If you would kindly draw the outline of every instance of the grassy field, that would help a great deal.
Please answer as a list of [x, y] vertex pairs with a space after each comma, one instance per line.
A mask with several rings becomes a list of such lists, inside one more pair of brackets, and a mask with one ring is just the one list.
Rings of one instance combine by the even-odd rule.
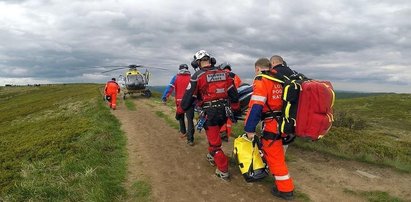
[[0, 87], [0, 141], [0, 200], [21, 201], [111, 201], [121, 199], [126, 194], [122, 184], [125, 177], [126, 164], [125, 137], [121, 131], [119, 123], [104, 104], [99, 91], [100, 85], [89, 84], [81, 85], [72, 84], [35, 87]]
[[402, 171], [411, 172], [411, 95], [401, 94], [390, 94], [384, 95], [359, 98], [337, 100], [335, 107], [335, 122], [333, 127], [326, 137], [316, 142], [307, 141], [301, 139], [297, 141], [295, 145], [304, 148], [323, 152], [344, 158], [367, 162], [380, 165], [390, 166]]

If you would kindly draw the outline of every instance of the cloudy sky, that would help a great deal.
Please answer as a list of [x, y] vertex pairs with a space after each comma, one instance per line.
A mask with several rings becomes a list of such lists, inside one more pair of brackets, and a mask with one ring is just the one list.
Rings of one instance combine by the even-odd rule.
[[94, 66], [139, 64], [169, 69], [170, 71], [152, 70], [153, 76], [150, 85], [165, 85], [176, 72], [179, 64], [190, 63], [194, 53], [198, 50], [205, 49], [215, 57], [218, 63], [227, 61], [232, 64], [233, 70], [247, 82], [252, 82], [254, 62], [261, 57], [269, 57], [275, 54], [282, 55], [292, 68], [312, 78], [331, 81], [337, 90], [371, 91], [411, 93], [411, 0], [318, 0], [314, 1], [300, 0], [239, 0], [235, 1], [219, 0], [198, 1], [186, 0], [173, 1], [159, 0], [131, 0], [127, 1], [115, 0], [88, 1], [78, 0], [11, 0], [0, 2], [0, 85], [9, 84], [83, 82], [103, 82], [123, 72], [119, 71], [102, 74], [103, 69]]

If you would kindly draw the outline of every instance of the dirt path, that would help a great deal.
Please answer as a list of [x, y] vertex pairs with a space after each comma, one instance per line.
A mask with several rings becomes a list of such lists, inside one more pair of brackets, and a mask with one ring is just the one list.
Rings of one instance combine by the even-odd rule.
[[[225, 182], [214, 176], [214, 170], [205, 159], [207, 144], [204, 132], [195, 134], [195, 147], [188, 146], [185, 141], [178, 138], [178, 131], [172, 128], [162, 119], [155, 114], [156, 110], [171, 115], [172, 111], [169, 107], [156, 104], [151, 100], [137, 99], [135, 103], [138, 110], [134, 111], [127, 110], [123, 104], [113, 113], [122, 122], [122, 129], [126, 132], [128, 140], [127, 147], [129, 155], [127, 184], [129, 186], [138, 179], [147, 179], [152, 186], [152, 197], [154, 201], [282, 201], [273, 197], [269, 192], [271, 186], [268, 182], [246, 183], [237, 169], [233, 164], [230, 168], [232, 178], [231, 182]], [[411, 175], [398, 173], [386, 168], [377, 168], [369, 165], [351, 161], [338, 160], [312, 152], [303, 151], [290, 147], [287, 154], [292, 157], [288, 165], [298, 193], [297, 201], [305, 200], [304, 195], [314, 201], [365, 201], [365, 198], [351, 194], [345, 190], [360, 191], [384, 191], [406, 200], [411, 200]], [[233, 139], [229, 144], [224, 144], [223, 148], [227, 155], [231, 155]]]

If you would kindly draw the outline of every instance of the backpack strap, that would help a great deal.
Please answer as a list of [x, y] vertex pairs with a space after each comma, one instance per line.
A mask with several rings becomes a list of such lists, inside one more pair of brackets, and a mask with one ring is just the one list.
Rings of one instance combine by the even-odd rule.
[[283, 80], [276, 78], [266, 74], [260, 73], [262, 74], [260, 74], [255, 77], [263, 77], [272, 81], [273, 81], [283, 84], [284, 82]]

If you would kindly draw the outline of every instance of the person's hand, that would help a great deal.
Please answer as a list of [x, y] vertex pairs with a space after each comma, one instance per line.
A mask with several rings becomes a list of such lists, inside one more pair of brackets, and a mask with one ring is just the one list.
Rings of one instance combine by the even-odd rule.
[[249, 140], [253, 140], [254, 139], [255, 133], [250, 133], [246, 132], [247, 137]]
[[284, 137], [282, 137], [282, 141], [283, 145], [287, 145], [291, 143], [295, 140], [296, 136], [293, 134], [288, 134]]

